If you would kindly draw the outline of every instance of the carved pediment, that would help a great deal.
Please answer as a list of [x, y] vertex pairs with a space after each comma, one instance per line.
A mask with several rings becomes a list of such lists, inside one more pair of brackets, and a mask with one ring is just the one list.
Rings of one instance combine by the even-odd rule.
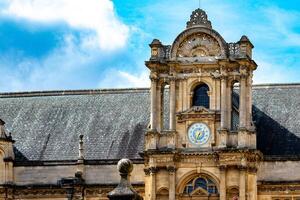
[[221, 56], [221, 49], [217, 40], [211, 36], [205, 33], [199, 32], [194, 34], [190, 35], [181, 42], [177, 51], [177, 52], [176, 56], [180, 58], [185, 57], [202, 57], [217, 56]]
[[198, 188], [191, 193], [190, 195], [193, 196], [208, 196], [209, 195], [207, 191], [202, 188], [198, 187], [200, 188]]
[[202, 106], [194, 106], [192, 107], [187, 110], [180, 113], [180, 114], [184, 114], [199, 113], [203, 113], [201, 114], [208, 113], [214, 113], [212, 112], [208, 109]]
[[216, 119], [217, 115], [217, 111], [211, 110], [208, 109], [202, 106], [194, 106], [189, 109], [179, 113], [177, 113], [178, 118], [179, 122], [194, 118], [205, 118]]

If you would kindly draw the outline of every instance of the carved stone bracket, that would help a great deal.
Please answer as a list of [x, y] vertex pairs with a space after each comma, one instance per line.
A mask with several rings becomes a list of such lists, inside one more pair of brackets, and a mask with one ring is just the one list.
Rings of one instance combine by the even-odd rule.
[[156, 72], [151, 72], [149, 77], [151, 81], [157, 81], [158, 80], [158, 76]]
[[175, 166], [167, 166], [167, 171], [170, 173], [175, 173], [176, 169]]
[[221, 78], [221, 74], [219, 70], [215, 70], [215, 71], [210, 73], [212, 77], [216, 79], [220, 79]]
[[157, 173], [159, 169], [156, 167], [150, 167], [149, 169], [150, 175], [153, 175]]
[[246, 67], [247, 66], [241, 66], [239, 71], [240, 73], [240, 77], [242, 78], [246, 78], [248, 75], [248, 71]]
[[149, 176], [150, 174], [150, 169], [148, 168], [144, 168], [144, 172], [146, 176]]

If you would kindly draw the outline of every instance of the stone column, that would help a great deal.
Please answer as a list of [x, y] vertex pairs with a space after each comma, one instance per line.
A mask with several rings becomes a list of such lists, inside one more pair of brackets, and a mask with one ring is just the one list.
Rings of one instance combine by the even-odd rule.
[[221, 129], [225, 129], [227, 128], [226, 117], [227, 119], [226, 113], [227, 115], [227, 100], [226, 95], [227, 85], [227, 81], [226, 76], [222, 76], [221, 79]]
[[187, 79], [186, 77], [183, 81], [183, 95], [184, 103], [183, 110], [187, 110], [189, 108], [188, 105], [189, 107], [190, 97], [189, 95], [190, 93], [187, 87]]
[[150, 200], [156, 200], [156, 176], [157, 168], [155, 167], [151, 167], [150, 169], [149, 167], [150, 173], [150, 187], [151, 185], [150, 194]]
[[239, 192], [239, 200], [246, 200], [246, 170], [243, 168], [241, 168], [240, 171]]
[[172, 77], [170, 80], [170, 110], [169, 115], [170, 113], [169, 120], [170, 120], [169, 123], [169, 130], [175, 130], [175, 121], [176, 115], [175, 117], [176, 103], [176, 90], [175, 81], [175, 77]]
[[226, 200], [226, 168], [225, 166], [221, 166], [220, 169], [220, 200]]
[[252, 72], [251, 74], [248, 78], [248, 96], [249, 94], [247, 106], [248, 106], [248, 118], [247, 120], [248, 126], [247, 126], [249, 130], [251, 128], [252, 116]]
[[229, 85], [227, 85], [227, 120], [226, 118], [227, 122], [227, 125], [228, 129], [232, 130], [231, 129], [233, 128], [231, 126], [232, 122], [232, 118], [231, 120], [232, 116], [231, 115], [233, 107], [232, 109], [232, 96], [233, 86]]
[[156, 124], [157, 130], [159, 132], [160, 132], [162, 128], [162, 123], [163, 125], [162, 121], [163, 117], [162, 116], [162, 101], [163, 103], [162, 95], [162, 91], [161, 86], [159, 83], [157, 86], [157, 91], [156, 95], [157, 101], [156, 111], [157, 109], [156, 116], [157, 121], [156, 119], [157, 126]]
[[175, 172], [176, 170], [174, 166], [171, 166], [167, 168], [167, 169], [169, 173], [169, 200], [175, 200], [175, 180], [176, 182], [175, 177]]
[[246, 90], [247, 92], [246, 85], [246, 77], [245, 75], [241, 75], [240, 82], [240, 93], [239, 110], [239, 128], [246, 128], [246, 122], [247, 116], [246, 110], [247, 112], [246, 99]]
[[156, 89], [157, 91], [157, 79], [154, 75], [150, 75], [151, 83], [151, 116], [150, 118], [151, 130], [156, 131], [157, 126], [156, 121], [156, 117], [157, 119], [156, 114], [157, 114], [156, 111], [157, 103], [156, 101], [157, 97], [156, 99], [157, 94]]

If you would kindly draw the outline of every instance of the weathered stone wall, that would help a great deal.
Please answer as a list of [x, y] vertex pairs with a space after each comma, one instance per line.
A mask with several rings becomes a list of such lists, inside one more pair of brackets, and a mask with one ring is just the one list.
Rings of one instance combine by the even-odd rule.
[[276, 161], [272, 162], [261, 162], [258, 169], [257, 175], [258, 181], [299, 181], [300, 179], [300, 161]]
[[68, 165], [66, 166], [37, 166], [15, 167], [14, 170], [14, 181], [16, 185], [20, 185], [39, 184], [57, 184], [57, 181], [64, 177], [73, 177], [76, 171], [76, 166], [72, 165]]
[[[74, 177], [76, 170], [76, 165], [67, 165], [63, 166], [39, 166], [31, 167], [33, 166], [19, 167], [14, 167], [14, 179], [15, 184], [20, 185], [43, 184], [57, 184], [57, 181], [64, 177]], [[85, 168], [85, 174], [84, 178], [87, 184], [117, 184], [119, 181], [119, 175], [116, 169], [116, 165], [86, 165]], [[134, 169], [131, 176], [131, 181], [134, 185], [134, 183], [144, 183], [144, 164], [135, 164]]]
[[[116, 168], [116, 165], [87, 165], [89, 166], [85, 166], [85, 172], [86, 174], [84, 178], [85, 178], [87, 184], [100, 184], [98, 183], [107, 184], [115, 184], [119, 183], [120, 176]], [[133, 171], [131, 174], [130, 180], [132, 184], [139, 183], [144, 183], [144, 175], [145, 175], [143, 170], [144, 168], [144, 164], [134, 164]]]

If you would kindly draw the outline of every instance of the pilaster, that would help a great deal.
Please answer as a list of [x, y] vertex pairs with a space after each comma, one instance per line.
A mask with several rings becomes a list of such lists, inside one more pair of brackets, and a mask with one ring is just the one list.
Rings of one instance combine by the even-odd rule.
[[155, 200], [156, 198], [156, 174], [158, 170], [156, 167], [151, 167], [149, 168], [150, 176], [150, 184], [151, 188], [150, 191], [151, 189], [150, 196], [150, 200]]
[[219, 167], [220, 171], [220, 200], [226, 200], [226, 166], [221, 166]]
[[167, 169], [169, 173], [169, 200], [175, 200], [175, 182], [176, 182], [175, 178], [176, 168], [173, 166], [168, 166]]
[[162, 96], [162, 91], [161, 84], [158, 84], [157, 87], [157, 92], [156, 96], [157, 100], [156, 103], [157, 101], [156, 112], [156, 119], [157, 119], [156, 121], [157, 125], [156, 125], [158, 133], [159, 132], [161, 132], [163, 123], [162, 120], [163, 119], [162, 112], [162, 101], [163, 103]]
[[150, 120], [151, 130], [153, 130], [153, 131], [157, 129], [157, 114], [156, 110], [157, 106], [157, 91], [156, 93], [157, 87], [157, 77], [156, 73], [151, 73], [150, 77], [151, 81], [151, 115]]
[[246, 123], [247, 115], [246, 110], [247, 112], [246, 99], [246, 90], [247, 92], [246, 85], [246, 75], [241, 73], [240, 78], [240, 96], [239, 113], [239, 127], [242, 128], [246, 128]]
[[221, 129], [225, 129], [228, 128], [227, 125], [226, 121], [227, 109], [227, 92], [226, 94], [227, 90], [227, 73], [225, 72], [223, 72], [223, 75], [221, 77]]
[[246, 200], [246, 169], [242, 167], [240, 168], [239, 183], [239, 200]]

